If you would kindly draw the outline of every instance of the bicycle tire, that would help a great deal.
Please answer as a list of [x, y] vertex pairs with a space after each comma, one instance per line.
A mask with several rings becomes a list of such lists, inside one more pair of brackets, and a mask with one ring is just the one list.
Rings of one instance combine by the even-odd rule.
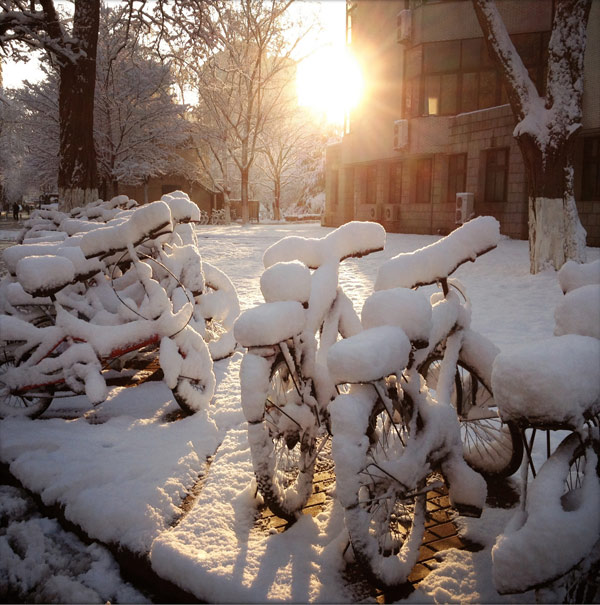
[[[471, 467], [488, 479], [498, 479], [505, 478], [515, 473], [520, 466], [523, 455], [523, 445], [518, 427], [512, 422], [503, 422], [499, 415], [491, 390], [477, 371], [459, 358], [451, 400], [457, 412], [461, 428], [461, 436], [463, 444], [463, 457]], [[429, 388], [435, 390], [441, 362], [443, 357], [437, 353], [428, 357], [419, 369], [420, 374], [424, 377]]]
[[[536, 590], [536, 602], [587, 603], [600, 603], [600, 535], [598, 540], [590, 553], [581, 561], [558, 579]], [[600, 483], [600, 440], [593, 438], [589, 438], [584, 442], [575, 434], [570, 434], [562, 441], [557, 450], [571, 451], [568, 469], [564, 477], [564, 492], [561, 498], [561, 504], [564, 511], [571, 510], [577, 507], [579, 502], [578, 492], [584, 484], [587, 454], [591, 449], [595, 452], [597, 459], [595, 471], [597, 479]]]
[[0, 357], [0, 418], [15, 417], [28, 417], [34, 419], [42, 415], [50, 405], [54, 396], [54, 390], [51, 386], [41, 387], [38, 389], [44, 393], [43, 395], [18, 395], [11, 393], [7, 386], [3, 383], [2, 376], [10, 367], [14, 367], [18, 365], [12, 357], [3, 353]]
[[[354, 502], [344, 508], [344, 518], [356, 560], [372, 583], [383, 589], [390, 589], [405, 583], [417, 560], [424, 533], [426, 510], [426, 498], [425, 487], [427, 476], [420, 476], [413, 485], [403, 485], [384, 471], [384, 462], [397, 460], [405, 446], [409, 431], [399, 412], [395, 411], [392, 416], [381, 403], [375, 404], [364, 433], [369, 437], [369, 444], [358, 480], [358, 491]], [[344, 464], [344, 460], [336, 460], [336, 468]]]
[[295, 521], [312, 493], [312, 487], [315, 465], [317, 439], [315, 427], [301, 428], [292, 418], [312, 413], [306, 404], [302, 402], [284, 356], [280, 353], [275, 359], [269, 371], [269, 390], [262, 418], [259, 422], [248, 422], [249, 440], [257, 486], [266, 504], [275, 515], [290, 522]]

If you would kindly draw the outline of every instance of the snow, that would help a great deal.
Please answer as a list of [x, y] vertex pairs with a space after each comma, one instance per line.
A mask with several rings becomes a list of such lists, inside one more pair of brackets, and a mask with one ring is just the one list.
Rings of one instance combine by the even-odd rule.
[[[0, 459], [27, 488], [40, 495], [47, 504], [61, 504], [68, 519], [82, 527], [91, 537], [147, 555], [155, 572], [203, 600], [210, 602], [351, 602], [371, 598], [359, 595], [344, 574], [346, 537], [341, 507], [334, 497], [316, 517], [305, 516], [282, 534], [265, 533], [254, 525], [256, 502], [246, 425], [240, 403], [239, 373], [242, 356], [239, 352], [214, 364], [216, 395], [206, 412], [171, 421], [178, 407], [164, 382], [149, 382], [132, 389], [109, 387], [107, 401], [94, 407], [85, 396], [56, 400], [39, 420], [9, 419], [0, 421]], [[554, 310], [564, 297], [554, 270], [530, 275], [527, 242], [502, 239], [494, 250], [454, 272], [466, 287], [473, 304], [472, 328], [483, 333], [509, 355], [524, 345], [563, 338], [554, 336]], [[115, 577], [115, 564], [99, 546], [79, 546], [63, 567], [58, 553], [71, 552], [55, 523], [37, 520], [22, 532], [17, 512], [0, 532], [0, 569], [4, 577], [21, 578], [41, 600], [136, 602], [144, 598]], [[476, 535], [485, 548], [475, 553], [452, 549], [441, 554], [436, 568], [406, 601], [414, 603], [469, 602], [533, 602], [533, 592], [503, 597], [494, 588], [491, 548], [514, 511], [485, 508], [481, 519], [462, 520], [462, 533]], [[238, 226], [202, 226], [197, 230], [202, 258], [226, 272], [238, 290], [243, 311], [263, 302], [260, 280], [263, 251], [286, 235], [310, 240], [331, 232], [317, 225], [279, 224]], [[340, 283], [358, 310], [372, 292], [378, 268], [386, 260], [438, 241], [434, 236], [387, 234], [386, 248], [363, 259], [349, 259], [340, 264]], [[24, 560], [14, 555], [15, 541], [4, 536], [26, 532], [37, 547]], [[199, 481], [201, 488], [188, 513], [182, 514], [181, 502]], [[91, 572], [77, 575], [75, 564], [85, 560]], [[285, 302], [296, 307], [299, 321], [303, 306], [297, 300]], [[588, 249], [588, 258], [600, 258], [600, 249]], [[43, 592], [49, 577], [53, 596]], [[351, 420], [352, 412], [344, 409], [339, 416]], [[0, 506], [14, 501], [3, 493]], [[74, 582], [83, 586], [72, 592]], [[598, 377], [598, 366], [590, 371]]]
[[492, 375], [492, 389], [502, 417], [506, 419], [522, 420], [527, 417], [532, 424], [544, 425], [564, 424], [576, 428], [582, 425], [584, 412], [594, 406], [597, 414], [600, 409], [600, 382], [597, 377], [600, 366], [600, 340], [592, 337], [569, 334], [544, 340], [520, 347], [509, 354], [501, 354], [496, 358]]
[[376, 290], [390, 289], [396, 287], [405, 287], [410, 288], [420, 284], [425, 285], [433, 283], [439, 279], [451, 275], [458, 266], [467, 261], [474, 261], [478, 255], [495, 247], [500, 238], [498, 221], [492, 217], [477, 217], [454, 231], [451, 235], [420, 250], [416, 253], [404, 253], [397, 256], [382, 265], [379, 269], [375, 286]]
[[328, 367], [335, 384], [368, 382], [382, 378], [391, 374], [399, 373], [407, 365], [411, 347], [410, 342], [403, 330], [397, 327], [384, 325], [365, 330], [355, 335], [336, 342], [329, 350], [327, 360]]

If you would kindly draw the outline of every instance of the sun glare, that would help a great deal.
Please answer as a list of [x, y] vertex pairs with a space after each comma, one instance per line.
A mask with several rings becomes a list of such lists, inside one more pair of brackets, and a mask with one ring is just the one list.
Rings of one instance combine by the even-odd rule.
[[343, 123], [344, 115], [347, 110], [356, 107], [360, 102], [364, 86], [364, 81], [359, 64], [349, 53], [345, 48], [335, 48], [329, 47], [318, 51], [300, 63], [298, 67], [297, 80], [298, 101], [300, 105], [310, 108], [316, 112], [325, 114], [328, 121], [334, 123]]

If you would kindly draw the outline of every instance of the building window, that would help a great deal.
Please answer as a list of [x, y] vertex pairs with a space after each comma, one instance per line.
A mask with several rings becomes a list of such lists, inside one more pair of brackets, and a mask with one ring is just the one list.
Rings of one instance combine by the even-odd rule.
[[465, 192], [466, 188], [466, 177], [467, 157], [466, 153], [450, 155], [448, 159], [448, 179], [447, 202], [456, 202], [456, 194], [460, 192]]
[[397, 204], [401, 202], [402, 198], [402, 163], [394, 163], [390, 165], [389, 186], [389, 203]]
[[582, 200], [588, 201], [595, 200], [600, 200], [600, 137], [589, 137], [584, 139], [582, 175]]
[[367, 166], [366, 173], [366, 198], [365, 202], [368, 204], [375, 204], [376, 202], [377, 171], [377, 165]]
[[485, 202], [506, 202], [506, 197], [508, 166], [508, 148], [499, 148], [497, 149], [491, 149], [486, 152], [485, 175]]
[[[431, 115], [454, 115], [500, 105], [507, 103], [507, 96], [501, 81], [500, 74], [488, 53], [483, 38], [462, 39], [426, 43], [408, 49], [405, 54], [405, 80], [404, 107], [406, 118]], [[511, 38], [539, 92], [543, 95], [545, 55], [549, 37], [548, 31], [512, 35]]]
[[431, 191], [432, 169], [432, 162], [431, 158], [426, 158], [417, 160], [416, 167], [416, 194], [415, 199], [416, 203], [431, 203]]

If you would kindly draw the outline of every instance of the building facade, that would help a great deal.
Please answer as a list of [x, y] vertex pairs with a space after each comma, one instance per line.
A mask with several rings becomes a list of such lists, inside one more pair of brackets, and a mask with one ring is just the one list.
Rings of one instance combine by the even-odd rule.
[[[503, 234], [525, 240], [528, 236], [528, 200], [527, 175], [519, 147], [512, 134], [516, 124], [498, 73], [488, 54], [471, 0], [357, 0], [347, 2], [347, 36], [354, 55], [361, 61], [366, 81], [365, 101], [347, 118], [343, 141], [328, 148], [326, 166], [326, 207], [322, 222], [327, 226], [338, 226], [350, 220], [376, 220], [390, 232], [445, 234], [473, 215], [493, 215], [500, 221]], [[588, 25], [584, 78], [583, 128], [578, 137], [575, 154], [575, 191], [580, 218], [588, 234], [587, 245], [600, 246], [600, 2], [593, 2]], [[509, 33], [539, 91], [543, 85], [545, 56], [551, 29], [553, 0], [495, 0]]]

